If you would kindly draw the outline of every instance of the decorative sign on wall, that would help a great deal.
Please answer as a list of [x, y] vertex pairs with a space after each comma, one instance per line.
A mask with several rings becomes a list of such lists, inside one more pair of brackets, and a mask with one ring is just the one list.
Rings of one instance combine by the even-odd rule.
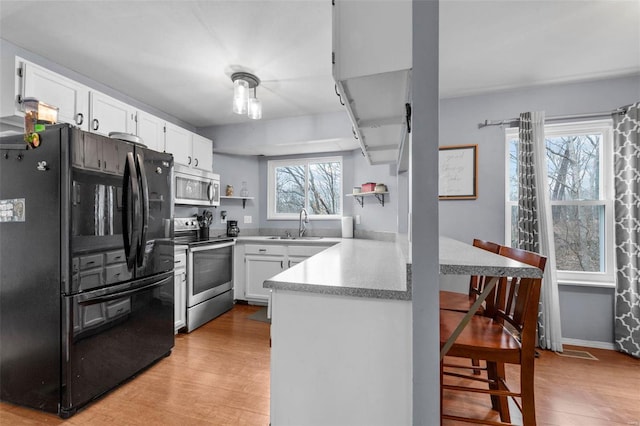
[[445, 146], [439, 148], [439, 200], [447, 200], [477, 199], [477, 145], [459, 145], [457, 146]]

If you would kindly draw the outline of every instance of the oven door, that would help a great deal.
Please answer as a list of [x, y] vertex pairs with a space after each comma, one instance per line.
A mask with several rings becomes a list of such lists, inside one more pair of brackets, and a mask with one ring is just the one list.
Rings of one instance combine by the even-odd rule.
[[187, 306], [192, 307], [200, 303], [232, 289], [233, 287], [233, 247], [236, 242], [232, 242], [217, 243], [189, 248], [188, 255], [188, 279]]

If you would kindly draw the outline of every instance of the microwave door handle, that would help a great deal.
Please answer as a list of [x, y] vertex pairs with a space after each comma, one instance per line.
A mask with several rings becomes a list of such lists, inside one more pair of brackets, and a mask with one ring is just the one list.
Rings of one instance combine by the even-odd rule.
[[148, 184], [145, 170], [142, 158], [140, 154], [136, 154], [136, 163], [142, 198], [141, 196], [140, 201], [142, 208], [141, 214], [139, 219], [140, 225], [140, 232], [139, 241], [137, 249], [137, 264], [139, 268], [143, 265], [147, 234], [149, 214], [149, 205]]
[[209, 201], [212, 202], [213, 202], [214, 198], [214, 193], [213, 182], [210, 182], [208, 185], [207, 189], [207, 193]]
[[[138, 240], [137, 220], [135, 219], [139, 214], [139, 195], [137, 183], [137, 176], [133, 153], [127, 153], [124, 170], [123, 183], [123, 209], [122, 213], [124, 246], [127, 265], [129, 269], [133, 268], [135, 260], [136, 250], [132, 247]], [[131, 198], [131, 205], [128, 203]]]

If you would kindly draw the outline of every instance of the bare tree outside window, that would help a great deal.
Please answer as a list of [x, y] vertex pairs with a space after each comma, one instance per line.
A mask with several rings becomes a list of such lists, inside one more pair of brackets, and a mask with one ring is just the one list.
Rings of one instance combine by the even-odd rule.
[[[545, 138], [546, 145], [549, 191], [551, 199], [556, 259], [558, 270], [590, 272], [603, 272], [605, 267], [604, 262], [604, 226], [605, 204], [603, 197], [601, 174], [601, 154], [602, 134], [586, 134], [552, 137]], [[517, 151], [517, 139], [512, 139], [509, 144], [509, 201], [517, 203], [518, 194]], [[511, 213], [512, 221], [512, 241], [515, 237], [513, 214], [517, 207], [512, 205]]]
[[275, 192], [274, 197], [275, 214], [298, 214], [302, 208], [307, 208], [309, 215], [340, 215], [342, 211], [341, 201], [342, 181], [342, 161], [332, 159], [326, 161], [314, 160], [292, 160], [290, 164], [274, 165], [273, 170]]

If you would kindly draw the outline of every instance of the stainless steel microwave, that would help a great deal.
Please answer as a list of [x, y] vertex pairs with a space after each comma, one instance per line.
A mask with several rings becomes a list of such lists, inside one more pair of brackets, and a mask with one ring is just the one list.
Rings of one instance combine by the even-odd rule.
[[191, 168], [176, 164], [174, 167], [174, 190], [175, 196], [174, 203], [181, 205], [216, 206], [220, 205], [220, 178], [218, 174], [201, 170]]

